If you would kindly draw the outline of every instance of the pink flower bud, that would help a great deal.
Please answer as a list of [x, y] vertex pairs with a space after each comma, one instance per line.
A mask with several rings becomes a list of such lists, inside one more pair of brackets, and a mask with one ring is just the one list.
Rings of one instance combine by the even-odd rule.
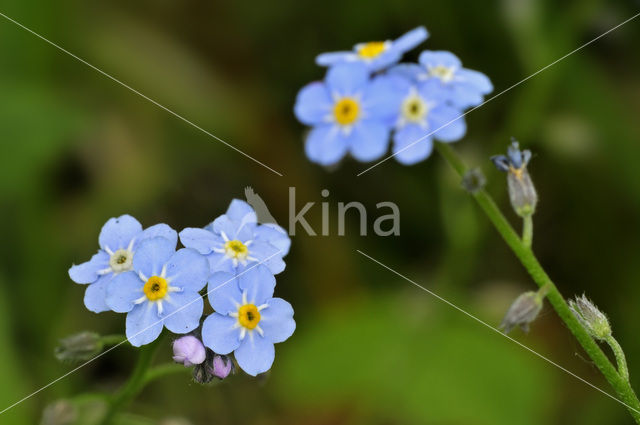
[[173, 343], [173, 360], [178, 363], [182, 363], [187, 367], [188, 367], [205, 362], [206, 354], [205, 347], [199, 339], [191, 335], [187, 335], [177, 339]]

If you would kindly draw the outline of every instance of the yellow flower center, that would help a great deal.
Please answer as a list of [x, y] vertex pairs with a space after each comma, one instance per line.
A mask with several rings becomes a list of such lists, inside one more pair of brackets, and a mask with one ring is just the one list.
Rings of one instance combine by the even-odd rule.
[[440, 78], [443, 82], [448, 82], [452, 80], [454, 76], [454, 70], [452, 67], [448, 67], [441, 65], [429, 68], [429, 74], [434, 77]]
[[143, 291], [148, 299], [148, 300], [153, 301], [159, 300], [165, 297], [168, 291], [168, 284], [165, 278], [158, 276], [153, 276], [148, 279], [143, 288]]
[[357, 52], [360, 57], [366, 59], [372, 59], [376, 57], [385, 51], [387, 47], [387, 42], [369, 42], [363, 44], [359, 46]]
[[258, 308], [253, 304], [245, 304], [239, 308], [238, 313], [238, 320], [240, 324], [245, 328], [252, 330], [257, 326], [259, 322], [261, 317]]
[[428, 106], [419, 96], [415, 95], [411, 95], [404, 100], [402, 106], [402, 112], [403, 116], [407, 121], [414, 122], [422, 122], [427, 114], [428, 112]]
[[344, 98], [335, 103], [334, 109], [334, 116], [336, 121], [341, 125], [347, 125], [351, 124], [356, 121], [359, 115], [359, 105], [357, 101], [351, 98]]
[[241, 259], [245, 258], [248, 254], [248, 250], [247, 246], [238, 240], [230, 240], [225, 243], [225, 251], [228, 256], [232, 258], [237, 258]]

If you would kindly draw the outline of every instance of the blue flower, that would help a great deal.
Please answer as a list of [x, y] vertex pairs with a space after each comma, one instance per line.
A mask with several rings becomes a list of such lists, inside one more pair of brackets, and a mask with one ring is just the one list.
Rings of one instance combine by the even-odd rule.
[[265, 372], [271, 368], [275, 357], [274, 344], [285, 341], [293, 334], [296, 325], [293, 316], [293, 309], [289, 303], [279, 298], [272, 298], [276, 280], [267, 268], [259, 265], [237, 276], [222, 272], [213, 274], [209, 280], [209, 288], [216, 288], [209, 291], [209, 300], [216, 312], [206, 318], [202, 328], [203, 344], [218, 354], [228, 354], [233, 352], [240, 368], [252, 376]]
[[357, 62], [365, 64], [368, 71], [373, 72], [381, 70], [399, 61], [404, 53], [412, 49], [425, 40], [428, 36], [427, 30], [423, 27], [418, 27], [406, 33], [399, 38], [393, 41], [384, 41], [361, 43], [355, 45], [353, 51], [335, 52], [319, 54], [316, 59], [317, 64], [323, 66], [332, 66], [340, 64]]
[[85, 293], [84, 301], [85, 305], [89, 310], [97, 313], [110, 310], [105, 302], [106, 294], [106, 288], [113, 276], [132, 269], [134, 255], [142, 241], [149, 238], [160, 236], [177, 243], [177, 233], [166, 224], [160, 224], [150, 227], [143, 231], [141, 224], [130, 215], [123, 215], [117, 218], [109, 219], [102, 228], [99, 237], [99, 251], [88, 261], [82, 264], [72, 266], [69, 270], [69, 276], [75, 282], [81, 284], [89, 284]]
[[208, 258], [212, 273], [219, 271], [230, 272], [242, 271], [253, 263], [262, 263], [269, 268], [274, 275], [284, 271], [285, 264], [282, 258], [288, 253], [291, 242], [285, 230], [274, 224], [258, 225], [256, 214], [250, 205], [243, 201], [235, 199], [231, 203], [226, 213], [215, 220], [203, 229], [197, 228], [187, 228], [180, 232], [180, 239], [184, 246], [194, 249]]
[[198, 292], [205, 286], [209, 273], [209, 266], [206, 258], [193, 249], [184, 248], [176, 251], [176, 242], [162, 237], [154, 237], [141, 242], [133, 259], [133, 270], [122, 273], [114, 277], [107, 289], [106, 303], [115, 312], [126, 313], [126, 335], [132, 345], [137, 346], [148, 344], [157, 338], [164, 327], [175, 334], [184, 334], [198, 328], [203, 311], [203, 301]]
[[456, 141], [463, 137], [466, 132], [466, 124], [459, 110], [449, 105], [447, 101], [447, 96], [438, 82], [433, 80], [428, 80], [421, 83], [415, 83], [405, 78], [397, 78], [395, 81], [398, 92], [402, 94], [402, 98], [397, 115], [396, 128], [393, 138], [393, 149], [394, 157], [401, 163], [408, 165], [416, 163], [428, 157], [432, 151], [434, 138], [444, 142], [451, 142]]
[[297, 118], [303, 123], [313, 127], [307, 138], [305, 148], [307, 156], [311, 161], [324, 165], [333, 165], [349, 153], [359, 161], [367, 162], [381, 157], [387, 150], [389, 134], [393, 117], [397, 110], [397, 94], [388, 76], [378, 76], [371, 80], [365, 66], [359, 63], [336, 65], [329, 70], [324, 82], [315, 82], [303, 87], [298, 94], [294, 110]]
[[418, 81], [435, 80], [439, 82], [447, 95], [448, 100], [455, 106], [462, 109], [479, 105], [484, 101], [484, 95], [488, 94], [494, 90], [492, 84], [487, 76], [477, 71], [464, 68], [456, 55], [446, 51], [424, 51], [420, 54], [419, 61], [420, 65], [402, 65], [405, 71], [413, 75]]

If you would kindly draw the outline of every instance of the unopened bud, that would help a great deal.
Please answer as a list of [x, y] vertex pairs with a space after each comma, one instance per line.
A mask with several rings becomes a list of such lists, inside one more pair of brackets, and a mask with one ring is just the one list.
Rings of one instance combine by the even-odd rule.
[[612, 331], [608, 320], [605, 314], [603, 313], [583, 294], [582, 296], [569, 301], [569, 305], [572, 312], [591, 336], [599, 340], [605, 340], [611, 335]]
[[228, 356], [215, 354], [211, 362], [207, 362], [207, 366], [210, 368], [209, 372], [215, 377], [221, 380], [225, 378], [229, 375], [234, 372], [234, 365], [232, 360]]
[[104, 347], [101, 337], [99, 334], [92, 332], [83, 332], [67, 337], [59, 341], [59, 346], [55, 348], [54, 353], [55, 357], [60, 361], [65, 362], [77, 362], [86, 361], [101, 353]]
[[70, 402], [66, 400], [58, 400], [48, 405], [43, 412], [40, 424], [43, 425], [71, 425], [77, 422], [78, 416], [77, 408]]
[[542, 308], [544, 295], [538, 292], [528, 291], [517, 297], [515, 301], [511, 304], [500, 325], [505, 333], [509, 333], [514, 327], [518, 326], [525, 332], [529, 332], [529, 324], [535, 320]]
[[463, 176], [461, 184], [464, 190], [472, 194], [474, 194], [484, 188], [486, 184], [486, 178], [482, 172], [479, 168], [474, 168], [467, 171]]
[[522, 217], [530, 216], [534, 213], [538, 199], [537, 193], [527, 169], [527, 165], [531, 158], [531, 152], [528, 150], [520, 151], [518, 142], [512, 138], [512, 144], [508, 148], [507, 155], [497, 155], [490, 158], [498, 170], [502, 171], [507, 173], [508, 189], [511, 203], [513, 208], [518, 215]]
[[173, 343], [173, 360], [178, 363], [181, 363], [187, 367], [203, 363], [206, 358], [206, 353], [204, 345], [199, 339], [192, 335], [187, 335], [176, 339]]

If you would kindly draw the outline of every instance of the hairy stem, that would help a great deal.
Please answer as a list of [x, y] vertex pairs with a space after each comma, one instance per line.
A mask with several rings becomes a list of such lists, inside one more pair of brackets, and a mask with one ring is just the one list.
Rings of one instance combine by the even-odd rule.
[[[471, 194], [476, 201], [535, 282], [539, 287], [548, 289], [547, 298], [557, 314], [574, 335], [587, 354], [607, 380], [615, 391], [621, 401], [625, 404], [636, 423], [640, 424], [640, 402], [628, 381], [621, 376], [598, 345], [587, 332], [572, 313], [564, 298], [540, 264], [529, 246], [527, 246], [506, 219], [486, 190], [481, 189]], [[436, 143], [436, 149], [461, 177], [466, 173], [467, 167], [449, 144]]]
[[523, 219], [523, 227], [522, 242], [524, 246], [530, 249], [532, 245], [533, 231], [533, 224], [532, 215], [526, 215]]
[[626, 359], [624, 352], [622, 348], [615, 338], [611, 335], [609, 335], [606, 340], [609, 345], [614, 353], [618, 367], [618, 372], [623, 379], [629, 382], [629, 374]]
[[114, 419], [118, 412], [130, 402], [144, 387], [147, 381], [145, 380], [155, 352], [162, 338], [161, 336], [153, 342], [145, 346], [141, 347], [138, 359], [131, 376], [116, 394], [110, 398], [107, 412], [102, 420], [101, 425], [107, 425], [112, 424]]

